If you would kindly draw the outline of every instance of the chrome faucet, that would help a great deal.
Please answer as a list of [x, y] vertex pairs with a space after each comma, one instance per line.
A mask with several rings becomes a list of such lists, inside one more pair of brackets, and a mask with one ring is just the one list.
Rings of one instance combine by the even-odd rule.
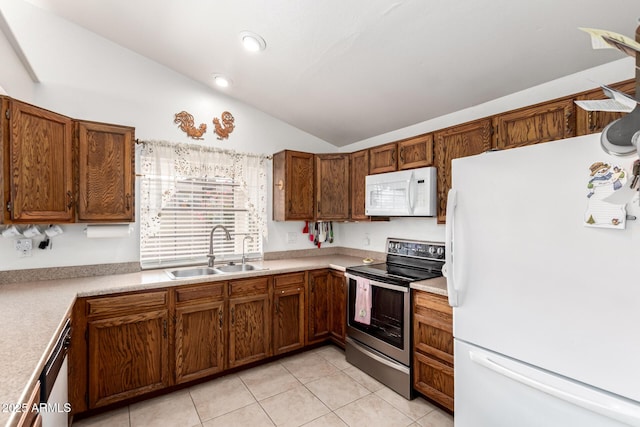
[[209, 254], [206, 256], [209, 258], [208, 262], [208, 266], [210, 267], [214, 267], [215, 256], [213, 252], [213, 235], [216, 229], [218, 228], [222, 228], [226, 234], [226, 240], [231, 240], [231, 238], [230, 234], [228, 230], [224, 225], [218, 224], [213, 227], [210, 233], [210, 237]]
[[243, 266], [245, 263], [245, 242], [248, 238], [251, 241], [253, 241], [253, 239], [250, 235], [246, 235], [243, 239], [243, 244], [242, 261]]

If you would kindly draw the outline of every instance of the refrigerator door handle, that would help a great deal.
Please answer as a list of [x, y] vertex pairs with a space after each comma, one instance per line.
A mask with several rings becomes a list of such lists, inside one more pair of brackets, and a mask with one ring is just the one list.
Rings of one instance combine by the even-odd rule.
[[445, 239], [445, 264], [443, 268], [443, 274], [446, 278], [447, 288], [447, 293], [450, 306], [454, 307], [458, 307], [458, 296], [454, 276], [454, 249], [453, 245], [454, 235], [454, 225], [455, 211], [457, 203], [457, 193], [455, 189], [449, 189], [448, 194], [446, 212]]
[[489, 355], [474, 351], [469, 351], [469, 356], [472, 361], [501, 375], [554, 397], [586, 409], [604, 416], [627, 424], [633, 426], [640, 426], [640, 408], [636, 405], [626, 402], [622, 399], [599, 392], [592, 392], [597, 394], [597, 400], [591, 399], [587, 396], [582, 396], [543, 382], [504, 366], [490, 359]]

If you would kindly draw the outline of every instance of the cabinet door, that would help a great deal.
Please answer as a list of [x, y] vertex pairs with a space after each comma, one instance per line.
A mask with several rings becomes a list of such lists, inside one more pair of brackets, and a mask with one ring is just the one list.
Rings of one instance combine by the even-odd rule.
[[304, 282], [298, 286], [274, 290], [274, 332], [273, 336], [274, 348], [274, 354], [280, 354], [301, 348], [305, 345], [304, 334], [304, 309], [305, 299]]
[[368, 217], [365, 212], [365, 195], [366, 189], [365, 185], [366, 181], [365, 177], [369, 174], [369, 150], [361, 150], [350, 155], [350, 176], [351, 198], [351, 219], [356, 220], [366, 220]]
[[88, 358], [89, 380], [89, 407], [94, 408], [167, 387], [169, 383], [169, 356], [167, 331], [168, 325], [168, 310], [166, 309], [88, 321], [89, 354]]
[[571, 98], [557, 101], [549, 102], [501, 114], [494, 117], [495, 126], [495, 147], [499, 149], [507, 149], [567, 138], [575, 136], [575, 127], [574, 104]]
[[330, 273], [330, 296], [331, 300], [330, 325], [330, 335], [333, 341], [342, 346], [345, 346], [346, 324], [346, 280], [343, 274], [332, 270]]
[[5, 183], [5, 208], [10, 201], [11, 212], [5, 211], [5, 222], [28, 223], [66, 223], [73, 222], [75, 218], [73, 187], [73, 144], [72, 135], [73, 123], [70, 118], [11, 99], [8, 111], [9, 123], [8, 142], [9, 152], [3, 153], [8, 156], [9, 167], [5, 169], [4, 181], [11, 186], [8, 192]]
[[90, 122], [78, 122], [78, 221], [104, 222], [117, 221], [133, 222], [134, 218], [134, 193], [134, 128]]
[[176, 307], [175, 357], [176, 367], [176, 383], [182, 383], [210, 375], [223, 370], [224, 366], [224, 354], [223, 333], [225, 324], [224, 319], [224, 301], [212, 302], [181, 307]]
[[314, 216], [314, 154], [308, 153], [286, 150], [274, 155], [273, 162], [273, 219], [277, 221], [292, 220], [312, 220]]
[[396, 142], [379, 146], [369, 149], [370, 162], [369, 173], [373, 174], [396, 171], [398, 166], [397, 157], [397, 145]]
[[229, 355], [228, 359], [230, 368], [257, 361], [270, 356], [270, 319], [269, 296], [265, 294], [229, 299], [230, 320], [229, 331]]
[[482, 153], [491, 149], [491, 119], [483, 119], [452, 127], [439, 131], [434, 134], [435, 143], [434, 152], [437, 169], [438, 215], [438, 223], [444, 223], [446, 220], [446, 208], [448, 191], [451, 187], [451, 162], [453, 159]]
[[446, 297], [425, 292], [413, 290], [413, 330], [414, 388], [421, 393], [453, 411], [454, 397], [454, 370], [452, 320], [452, 310], [448, 303]]
[[321, 220], [345, 220], [349, 219], [349, 206], [350, 202], [349, 191], [350, 187], [349, 180], [350, 176], [349, 169], [349, 154], [324, 154], [315, 156], [316, 162], [316, 200], [317, 206], [316, 213], [316, 219]]
[[309, 272], [308, 313], [308, 344], [326, 340], [329, 336], [329, 270], [317, 270]]
[[399, 156], [398, 157], [398, 170], [410, 169], [429, 166], [433, 165], [433, 134], [426, 134], [396, 142], [397, 143]]
[[[624, 116], [627, 113], [598, 111], [588, 111], [576, 106], [576, 135], [579, 136], [588, 134], [601, 132], [606, 125]], [[635, 96], [635, 80], [632, 79], [609, 86], [624, 93]], [[607, 99], [601, 88], [579, 94], [575, 99], [582, 100], [596, 100]]]

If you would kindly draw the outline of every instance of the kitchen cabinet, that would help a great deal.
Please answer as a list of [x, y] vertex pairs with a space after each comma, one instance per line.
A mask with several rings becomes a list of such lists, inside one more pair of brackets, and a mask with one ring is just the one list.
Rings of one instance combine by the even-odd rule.
[[434, 133], [434, 156], [437, 169], [438, 212], [437, 219], [438, 223], [444, 223], [446, 220], [446, 208], [448, 191], [451, 187], [451, 162], [453, 159], [482, 153], [491, 149], [492, 145], [491, 140], [491, 119], [487, 118], [466, 123], [441, 130]]
[[429, 133], [410, 138], [405, 139], [397, 142], [398, 154], [398, 170], [412, 169], [422, 167], [433, 166], [433, 134]]
[[[606, 125], [624, 116], [626, 113], [598, 111], [588, 111], [576, 106], [576, 136], [578, 136], [601, 132]], [[609, 86], [615, 89], [632, 96], [635, 96], [636, 83], [634, 79], [623, 81]], [[600, 87], [589, 91], [578, 94], [575, 98], [579, 100], [594, 100], [607, 99]]]
[[567, 138], [575, 136], [575, 124], [574, 105], [572, 97], [543, 103], [500, 114], [494, 117], [494, 147], [498, 149], [507, 149]]
[[369, 168], [369, 174], [375, 174], [396, 171], [398, 166], [397, 155], [397, 144], [395, 142], [374, 147], [369, 150], [370, 165]]
[[228, 352], [228, 367], [232, 368], [263, 359], [271, 355], [271, 320], [270, 277], [257, 277], [259, 278], [242, 279], [231, 281], [228, 286], [229, 327]]
[[349, 195], [350, 187], [349, 154], [315, 154], [315, 178], [316, 204], [315, 219], [324, 221], [343, 220], [348, 220], [350, 215], [350, 199]]
[[273, 155], [273, 221], [298, 220], [313, 220], [315, 211], [314, 202], [314, 154], [308, 153], [286, 150]]
[[309, 288], [308, 295], [308, 309], [307, 319], [308, 323], [307, 344], [312, 344], [323, 341], [329, 338], [329, 301], [330, 290], [329, 286], [330, 277], [329, 270], [325, 269], [313, 270], [308, 273], [308, 284]]
[[88, 408], [95, 408], [170, 386], [169, 365], [169, 338], [168, 334], [169, 322], [168, 297], [167, 291], [154, 291], [145, 293], [93, 298], [86, 300], [87, 316], [88, 368]]
[[71, 118], [9, 98], [1, 97], [2, 113], [0, 117], [0, 125], [2, 130], [3, 160], [3, 219], [5, 223], [64, 223], [75, 222], [75, 206], [73, 180], [73, 122]]
[[332, 341], [340, 346], [344, 348], [345, 344], [346, 330], [346, 318], [347, 282], [344, 273], [332, 270], [329, 273], [329, 292], [330, 296], [329, 327], [329, 334]]
[[79, 121], [77, 125], [78, 165], [78, 204], [77, 217], [79, 222], [134, 222], [134, 203], [135, 188], [134, 167], [134, 128], [93, 122]]
[[175, 373], [176, 383], [182, 383], [214, 374], [224, 369], [225, 351], [225, 339], [227, 323], [225, 317], [225, 304], [226, 282], [217, 282], [181, 287], [175, 289]]
[[418, 290], [412, 290], [413, 296], [413, 341], [414, 389], [451, 411], [454, 409], [454, 370], [452, 309], [449, 305], [446, 297]]
[[350, 154], [350, 177], [351, 211], [351, 220], [366, 220], [369, 218], [365, 212], [366, 177], [369, 173], [369, 150], [362, 150]]
[[273, 281], [274, 292], [273, 303], [273, 348], [274, 356], [305, 347], [305, 303], [306, 273], [301, 272], [286, 274], [274, 276]]

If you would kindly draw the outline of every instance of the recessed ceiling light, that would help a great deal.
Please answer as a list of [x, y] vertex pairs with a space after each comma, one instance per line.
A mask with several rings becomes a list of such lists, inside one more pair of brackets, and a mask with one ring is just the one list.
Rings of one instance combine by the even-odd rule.
[[214, 77], [214, 82], [217, 86], [225, 88], [231, 85], [232, 81], [228, 78], [223, 75], [219, 74], [214, 74], [213, 79]]
[[240, 34], [240, 38], [243, 45], [246, 50], [252, 52], [256, 52], [264, 50], [266, 47], [266, 43], [264, 39], [259, 35], [255, 33], [248, 31], [242, 31]]

